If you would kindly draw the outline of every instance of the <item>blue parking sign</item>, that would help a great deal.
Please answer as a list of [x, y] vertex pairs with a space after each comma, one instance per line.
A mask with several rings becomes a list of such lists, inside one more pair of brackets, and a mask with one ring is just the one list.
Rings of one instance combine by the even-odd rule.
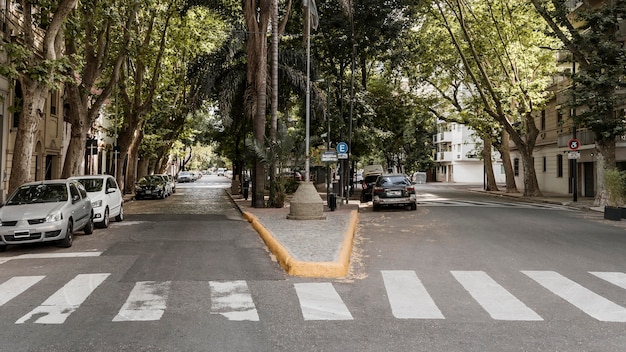
[[337, 152], [340, 153], [347, 153], [348, 151], [348, 145], [344, 142], [339, 142], [336, 147]]

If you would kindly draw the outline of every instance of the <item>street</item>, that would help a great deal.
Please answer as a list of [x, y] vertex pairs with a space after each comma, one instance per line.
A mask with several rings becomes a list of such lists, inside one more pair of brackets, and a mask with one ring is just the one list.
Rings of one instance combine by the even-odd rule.
[[254, 230], [242, 218], [223, 189], [231, 184], [228, 178], [209, 175], [193, 183], [177, 184], [177, 193], [165, 199], [132, 201], [125, 205], [126, 219], [88, 235], [77, 234], [73, 247], [65, 249], [52, 245], [12, 247], [0, 255], [0, 351], [567, 351], [623, 351], [626, 345], [626, 263], [624, 259], [626, 240], [625, 227], [602, 220], [601, 215], [552, 204], [542, 204], [467, 192], [466, 187], [424, 184], [418, 186], [418, 210], [387, 209], [374, 213], [370, 207], [362, 207], [350, 276], [336, 280], [290, 277], [284, 274]]

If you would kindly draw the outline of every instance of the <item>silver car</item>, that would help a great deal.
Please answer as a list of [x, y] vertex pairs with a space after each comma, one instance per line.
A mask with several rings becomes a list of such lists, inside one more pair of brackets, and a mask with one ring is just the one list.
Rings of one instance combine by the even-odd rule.
[[14, 245], [43, 242], [58, 242], [61, 247], [71, 247], [73, 242], [73, 233], [82, 229], [87, 236], [92, 233], [94, 228], [92, 204], [83, 185], [75, 180], [47, 180], [39, 182], [26, 183], [16, 189], [0, 209], [0, 251], [6, 250], [7, 245]]

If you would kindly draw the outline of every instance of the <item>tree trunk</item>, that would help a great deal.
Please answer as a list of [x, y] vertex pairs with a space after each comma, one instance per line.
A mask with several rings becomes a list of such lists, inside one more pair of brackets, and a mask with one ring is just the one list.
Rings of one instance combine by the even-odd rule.
[[86, 147], [87, 134], [91, 126], [91, 122], [84, 105], [79, 91], [79, 87], [73, 83], [67, 85], [66, 93], [68, 97], [68, 101], [71, 107], [69, 111], [69, 115], [71, 126], [71, 136], [62, 172], [62, 177], [66, 178], [77, 175], [82, 175], [86, 173], [81, 167], [83, 164]]
[[599, 140], [597, 140], [595, 146], [596, 154], [596, 192], [594, 202], [594, 206], [602, 206], [607, 204], [607, 193], [604, 184], [604, 176], [607, 169], [615, 167], [616, 163], [615, 150], [615, 142]]
[[31, 173], [33, 151], [36, 141], [36, 134], [40, 122], [43, 118], [43, 113], [48, 89], [41, 83], [27, 79], [23, 79], [21, 83], [23, 91], [23, 106], [20, 118], [13, 150], [13, 155], [8, 192], [10, 194], [22, 184], [33, 180]]
[[482, 155], [486, 177], [486, 191], [498, 191], [498, 189], [493, 170], [492, 157], [492, 140], [488, 137], [483, 139], [483, 148]]
[[502, 141], [498, 149], [501, 155], [503, 166], [505, 172], [506, 192], [509, 193], [517, 193], [518, 191], [515, 180], [515, 174], [511, 158], [510, 149], [510, 144], [509, 135], [503, 128], [501, 135]]

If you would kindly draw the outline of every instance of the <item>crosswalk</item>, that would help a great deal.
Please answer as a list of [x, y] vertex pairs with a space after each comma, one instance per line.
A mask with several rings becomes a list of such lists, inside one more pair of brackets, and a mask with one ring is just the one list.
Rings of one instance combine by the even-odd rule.
[[417, 207], [475, 207], [498, 208], [537, 209], [568, 210], [572, 210], [566, 206], [557, 204], [536, 202], [503, 201], [491, 200], [488, 201], [463, 199], [452, 199], [440, 197], [430, 194], [421, 194], [417, 196]]
[[[385, 294], [369, 304], [388, 308], [389, 316], [400, 320], [438, 320], [453, 319], [443, 314], [452, 310], [447, 305], [450, 298], [445, 295], [438, 297], [430, 294], [428, 288], [413, 270], [382, 270], [380, 274], [381, 283]], [[554, 271], [536, 271], [521, 271], [515, 274], [528, 279], [533, 291], [539, 288], [540, 296], [547, 300], [557, 297], [574, 309], [599, 322], [626, 323], [626, 310], [623, 295], [619, 304], [593, 291], [582, 284]], [[511, 292], [484, 271], [450, 271], [448, 275], [456, 281], [454, 289], [457, 296], [460, 292], [493, 320], [537, 322], [547, 320]], [[111, 273], [91, 273], [77, 275], [61, 286], [40, 304], [16, 320], [14, 324], [62, 324], [87, 301], [95, 291], [104, 289], [110, 279]], [[362, 304], [349, 304], [351, 297], [342, 296], [333, 282], [292, 283], [299, 308], [299, 313], [304, 321], [350, 321], [356, 319], [351, 312], [356, 309], [363, 310]], [[172, 281], [142, 281], [134, 283], [120, 309], [107, 318], [112, 322], [141, 322], [161, 320], [167, 313], [170, 297], [177, 294]], [[260, 321], [260, 315], [248, 283], [244, 280], [208, 282], [211, 305], [207, 308], [210, 314], [219, 315], [231, 321]], [[35, 287], [45, 279], [45, 275], [14, 276], [0, 283], [0, 314], [3, 306]], [[607, 292], [626, 290], [626, 272], [592, 272], [583, 273], [590, 280], [597, 280], [594, 285], [607, 285]]]

